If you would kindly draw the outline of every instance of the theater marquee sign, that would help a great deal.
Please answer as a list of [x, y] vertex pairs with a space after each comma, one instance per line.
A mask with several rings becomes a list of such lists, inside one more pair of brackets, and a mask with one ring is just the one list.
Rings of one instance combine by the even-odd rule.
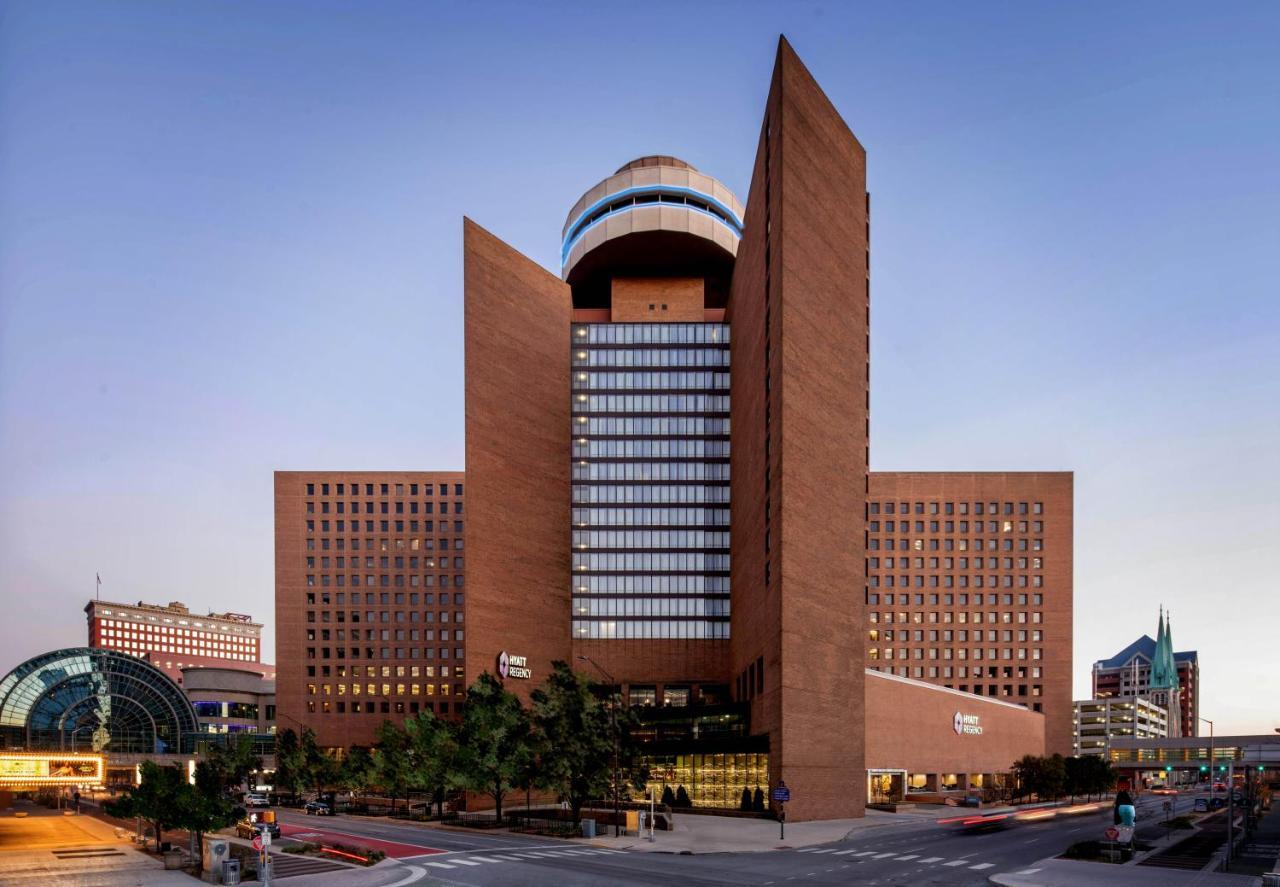
[[504, 650], [497, 656], [497, 670], [500, 678], [504, 680], [509, 677], [515, 679], [531, 679], [531, 670], [527, 664], [526, 656], [509, 654]]
[[983, 734], [983, 728], [980, 722], [980, 716], [977, 715], [967, 714], [957, 711], [953, 717], [953, 726], [954, 732], [958, 735], [971, 735], [975, 736]]

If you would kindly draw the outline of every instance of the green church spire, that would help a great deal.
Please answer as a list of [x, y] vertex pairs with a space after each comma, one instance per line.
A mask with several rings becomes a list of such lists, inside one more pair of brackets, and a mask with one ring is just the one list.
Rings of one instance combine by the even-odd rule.
[[1162, 607], [1161, 607], [1156, 645], [1151, 665], [1150, 689], [1154, 690], [1178, 688], [1179, 684], [1176, 664], [1174, 660], [1170, 630]]

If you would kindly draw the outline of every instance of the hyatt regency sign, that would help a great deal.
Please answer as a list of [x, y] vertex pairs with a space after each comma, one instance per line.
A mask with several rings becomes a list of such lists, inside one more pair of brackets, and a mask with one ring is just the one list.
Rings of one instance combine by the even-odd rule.
[[504, 680], [509, 677], [516, 679], [531, 679], [531, 670], [527, 665], [527, 660], [526, 656], [510, 655], [505, 651], [501, 651], [497, 658], [497, 670], [500, 678]]
[[973, 735], [975, 736], [983, 734], [983, 728], [980, 723], [980, 715], [964, 714], [957, 711], [953, 717], [953, 726], [954, 732], [958, 735]]

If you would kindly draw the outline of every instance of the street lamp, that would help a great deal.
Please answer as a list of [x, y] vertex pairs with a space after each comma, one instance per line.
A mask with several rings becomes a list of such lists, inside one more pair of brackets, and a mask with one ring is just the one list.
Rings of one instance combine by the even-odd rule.
[[[1198, 720], [1208, 723], [1210, 727], [1209, 758], [1209, 772], [1210, 792], [1211, 800], [1213, 796], [1214, 762], [1214, 721], [1197, 715]], [[1212, 799], [1209, 804], [1212, 806]]]
[[621, 703], [620, 694], [620, 689], [612, 675], [593, 659], [584, 655], [577, 655], [578, 659], [589, 663], [597, 669], [610, 683], [612, 697], [616, 691], [618, 698], [611, 701], [610, 712], [611, 728], [613, 733], [614, 747], [613, 774], [613, 789], [615, 832], [615, 837], [620, 836], [619, 773], [619, 752], [620, 738], [617, 725], [616, 712], [617, 705]]

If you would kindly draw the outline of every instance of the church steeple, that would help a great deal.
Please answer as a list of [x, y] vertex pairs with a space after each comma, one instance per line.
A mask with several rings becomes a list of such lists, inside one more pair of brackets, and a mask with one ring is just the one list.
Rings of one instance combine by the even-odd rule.
[[1161, 606], [1159, 619], [1156, 646], [1151, 665], [1150, 689], [1155, 690], [1177, 688], [1179, 683], [1176, 665], [1174, 659], [1170, 631], [1163, 608]]

